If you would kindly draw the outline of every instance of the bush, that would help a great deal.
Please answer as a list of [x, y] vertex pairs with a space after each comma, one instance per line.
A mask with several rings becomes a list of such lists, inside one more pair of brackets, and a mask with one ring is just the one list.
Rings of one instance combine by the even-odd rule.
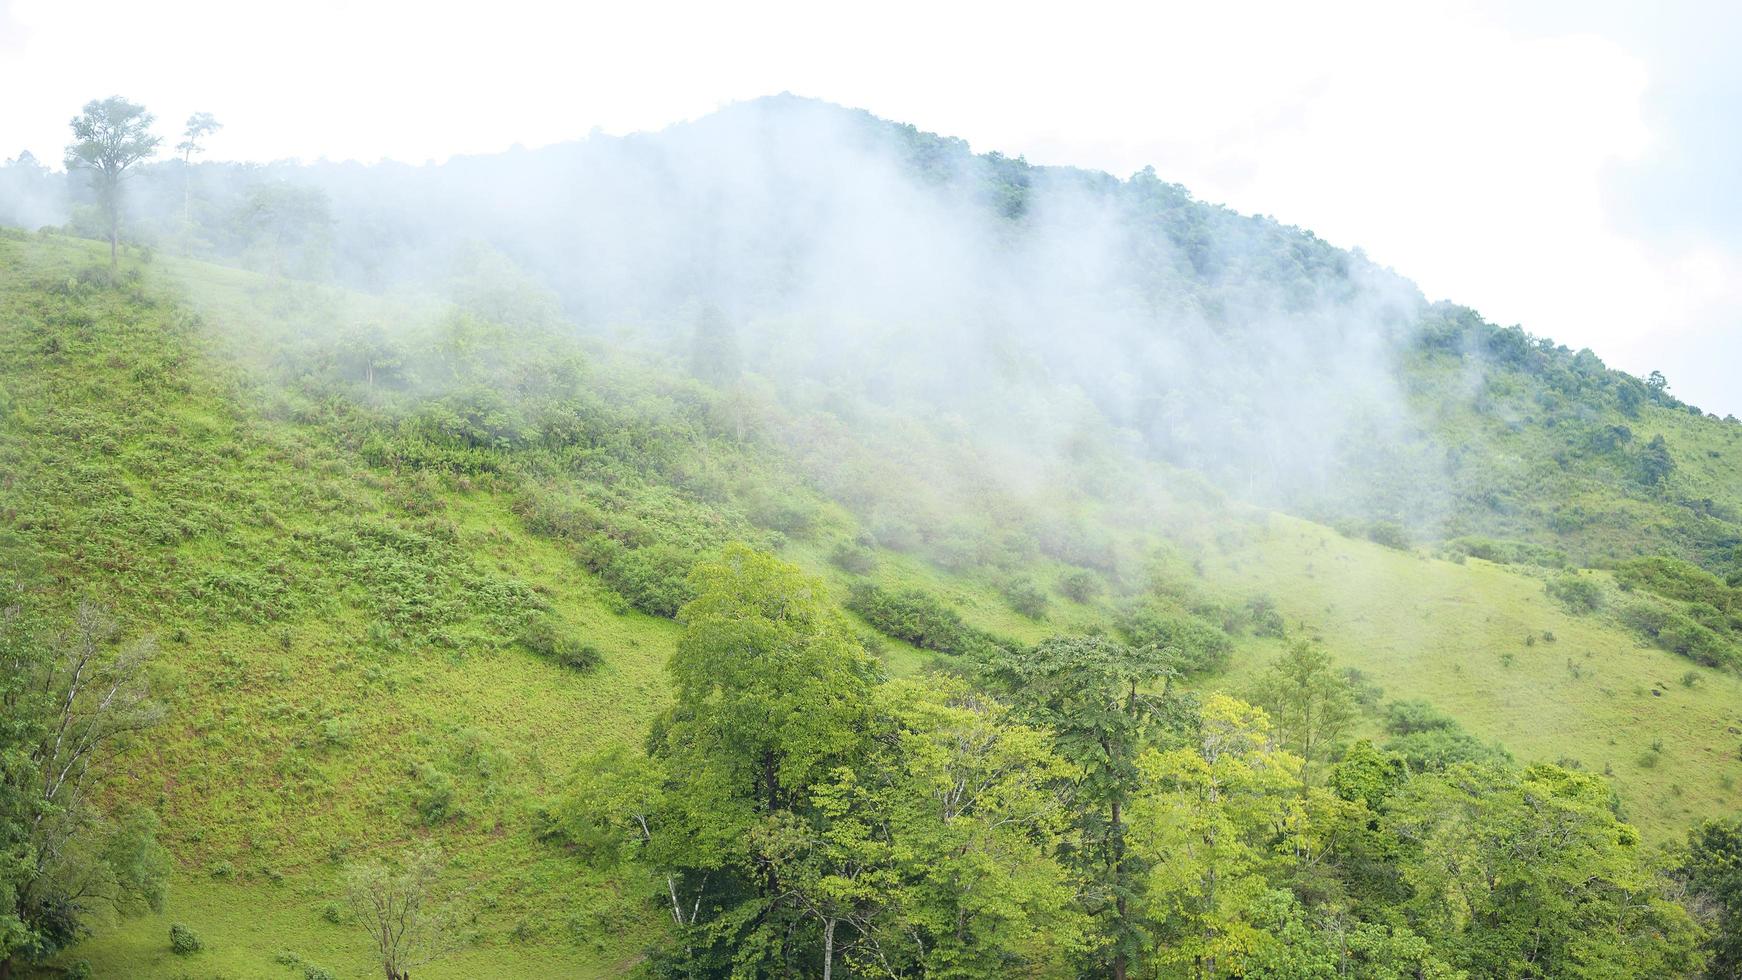
[[322, 967], [312, 964], [304, 964], [303, 969], [304, 980], [336, 980], [336, 976], [330, 971]]
[[596, 648], [567, 634], [549, 617], [537, 617], [524, 628], [519, 638], [521, 643], [533, 652], [550, 659], [563, 666], [583, 671], [593, 669], [601, 662], [602, 656]]
[[1365, 527], [1365, 536], [1370, 540], [1385, 547], [1397, 550], [1408, 550], [1413, 546], [1408, 533], [1402, 525], [1391, 521], [1376, 521]]
[[1601, 609], [1604, 603], [1603, 589], [1595, 579], [1571, 571], [1554, 576], [1545, 585], [1546, 593], [1574, 614], [1590, 613]]
[[455, 784], [452, 778], [428, 762], [418, 764], [413, 773], [415, 778], [414, 805], [423, 826], [435, 826], [459, 814], [456, 802]]
[[1246, 606], [1251, 618], [1252, 628], [1255, 635], [1282, 638], [1286, 635], [1286, 626], [1273, 598], [1266, 594], [1258, 594], [1248, 600]]
[[916, 588], [894, 591], [882, 588], [871, 582], [859, 582], [852, 587], [846, 606], [883, 633], [924, 648], [952, 655], [987, 652], [1004, 644], [989, 635], [965, 624], [957, 613], [931, 594]]
[[874, 551], [867, 546], [854, 542], [842, 541], [835, 546], [830, 555], [830, 562], [841, 570], [853, 575], [867, 575], [875, 570], [877, 562]]
[[1669, 557], [1646, 557], [1623, 562], [1614, 569], [1617, 581], [1629, 587], [1641, 589], [1669, 599], [1705, 604], [1718, 610], [1728, 611], [1742, 604], [1742, 597], [1722, 579], [1689, 562]]
[[1168, 653], [1179, 670], [1188, 674], [1214, 671], [1225, 667], [1232, 652], [1232, 642], [1223, 630], [1198, 618], [1149, 603], [1127, 612], [1122, 618], [1119, 627], [1133, 647], [1153, 646]]
[[669, 545], [655, 545], [622, 551], [615, 556], [601, 573], [606, 583], [640, 611], [667, 618], [675, 618], [678, 612], [694, 595], [687, 579], [696, 559], [692, 553]]
[[1045, 616], [1049, 602], [1047, 594], [1029, 578], [1015, 578], [1006, 582], [1001, 590], [1004, 597], [1013, 610], [1030, 619], [1039, 620]]
[[175, 955], [182, 956], [192, 955], [202, 950], [203, 944], [194, 932], [184, 925], [177, 923], [170, 926], [170, 949]]
[[1505, 763], [1511, 760], [1510, 754], [1498, 745], [1485, 744], [1462, 730], [1458, 722], [1424, 700], [1398, 700], [1386, 705], [1382, 725], [1391, 736], [1383, 748], [1400, 756], [1411, 770], [1417, 772], [1442, 770], [1459, 762], [1486, 763]]
[[1058, 580], [1057, 589], [1061, 594], [1078, 603], [1086, 603], [1100, 596], [1103, 592], [1105, 587], [1101, 577], [1092, 572], [1084, 569], [1078, 569], [1066, 574]]
[[1622, 608], [1622, 621], [1660, 648], [1689, 658], [1705, 666], [1718, 667], [1738, 665], [1742, 660], [1733, 644], [1706, 626], [1680, 611], [1655, 602], [1642, 600], [1632, 602]]

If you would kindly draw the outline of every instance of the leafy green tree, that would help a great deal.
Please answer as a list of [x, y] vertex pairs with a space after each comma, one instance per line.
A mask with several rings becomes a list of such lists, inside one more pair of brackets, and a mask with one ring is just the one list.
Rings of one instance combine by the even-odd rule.
[[1695, 900], [1694, 908], [1710, 921], [1711, 931], [1706, 944], [1710, 954], [1705, 975], [1713, 980], [1742, 976], [1742, 816], [1723, 820], [1708, 820], [1690, 832], [1687, 851], [1677, 871]]
[[1674, 469], [1675, 465], [1664, 438], [1661, 434], [1653, 436], [1641, 450], [1638, 463], [1641, 478], [1646, 485], [1655, 486], [1661, 485]]
[[1389, 800], [1380, 829], [1396, 840], [1398, 869], [1409, 896], [1401, 905], [1414, 931], [1428, 938], [1451, 963], [1475, 976], [1503, 978], [1684, 976], [1699, 965], [1699, 929], [1684, 908], [1668, 900], [1641, 847], [1636, 830], [1616, 817], [1614, 794], [1599, 777], [1543, 764], [1523, 770], [1462, 764], [1442, 775], [1411, 779]]
[[1150, 915], [1155, 968], [1164, 976], [1239, 976], [1245, 956], [1263, 942], [1262, 930], [1246, 915], [1251, 905], [1271, 892], [1266, 870], [1279, 858], [1272, 846], [1277, 830], [1301, 805], [1296, 791], [1301, 761], [1276, 746], [1262, 710], [1218, 693], [1207, 698], [1202, 708], [1198, 743], [1163, 752], [1151, 749], [1137, 760], [1144, 787], [1132, 807], [1132, 845], [1148, 869], [1144, 901]]
[[80, 115], [70, 121], [75, 141], [66, 147], [65, 164], [68, 170], [81, 169], [91, 171], [94, 187], [108, 223], [112, 277], [118, 268], [118, 246], [123, 180], [133, 165], [153, 155], [160, 141], [150, 130], [155, 118], [141, 106], [118, 96], [88, 102]]
[[1255, 685], [1254, 700], [1268, 711], [1281, 742], [1302, 759], [1299, 775], [1302, 794], [1309, 788], [1314, 764], [1328, 759], [1342, 736], [1357, 716], [1356, 704], [1348, 678], [1335, 670], [1330, 654], [1308, 641], [1296, 641], [1271, 665]]
[[697, 378], [718, 385], [726, 385], [737, 381], [742, 371], [742, 358], [736, 326], [714, 304], [706, 304], [697, 317], [691, 344], [691, 372]]
[[1071, 810], [1055, 790], [1076, 774], [1053, 750], [1051, 733], [1017, 721], [1003, 704], [955, 679], [932, 677], [886, 683], [876, 696], [883, 727], [876, 742], [879, 749], [857, 785], [882, 787], [873, 812], [888, 826], [895, 879], [883, 913], [870, 935], [888, 965], [904, 965], [927, 976], [950, 978], [1062, 974], [1085, 944], [1088, 923], [1077, 901], [1077, 880], [1060, 862], [1073, 821]]
[[688, 842], [690, 867], [713, 876], [728, 893], [739, 887], [742, 897], [723, 910], [713, 932], [742, 970], [772, 969], [798, 952], [784, 937], [809, 913], [786, 886], [771, 836], [794, 819], [828, 821], [817, 809], [816, 790], [842, 768], [852, 769], [865, 755], [871, 718], [870, 693], [877, 667], [832, 603], [823, 585], [793, 566], [741, 544], [731, 544], [717, 561], [700, 564], [691, 577], [696, 596], [680, 613], [686, 627], [668, 666], [675, 693], [673, 706], [658, 723], [652, 736], [653, 754], [668, 775], [666, 812], [674, 832]]
[[145, 670], [155, 650], [149, 642], [120, 643], [117, 623], [94, 605], [79, 606], [71, 630], [43, 642], [25, 626], [17, 606], [0, 606], [0, 841], [7, 857], [0, 865], [0, 896], [8, 900], [0, 914], [0, 976], [22, 961], [40, 961], [79, 939], [93, 914], [130, 914], [163, 906], [170, 858], [156, 840], [157, 818], [146, 810], [107, 813], [94, 796], [105, 768], [161, 719], [161, 709], [150, 699]]
[[1014, 651], [994, 661], [992, 674], [1029, 722], [1052, 731], [1055, 752], [1078, 769], [1070, 790], [1077, 843], [1070, 860], [1087, 881], [1086, 903], [1096, 922], [1101, 969], [1121, 980], [1147, 945], [1142, 920], [1135, 905], [1144, 869], [1127, 847], [1128, 819], [1124, 809], [1142, 784], [1137, 757], [1164, 737], [1175, 714], [1166, 687], [1174, 674], [1164, 654], [1153, 648], [1134, 649], [1106, 637], [1057, 637], [1030, 649]]

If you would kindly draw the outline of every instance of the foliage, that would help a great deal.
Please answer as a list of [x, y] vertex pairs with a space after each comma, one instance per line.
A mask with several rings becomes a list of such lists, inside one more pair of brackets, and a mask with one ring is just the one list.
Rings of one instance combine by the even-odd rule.
[[547, 616], [533, 618], [520, 634], [520, 641], [533, 652], [549, 658], [563, 666], [583, 671], [595, 669], [603, 659], [597, 648], [574, 637], [559, 623]]
[[868, 581], [854, 583], [845, 605], [881, 632], [923, 648], [953, 655], [985, 655], [1005, 644], [988, 634], [967, 625], [959, 614], [935, 596], [919, 588], [910, 588], [894, 591]]
[[1030, 578], [1011, 578], [1006, 581], [1001, 589], [1001, 593], [1014, 611], [1032, 620], [1039, 620], [1045, 617], [1049, 600], [1046, 592]]
[[1225, 667], [1233, 651], [1233, 642], [1224, 630], [1188, 613], [1176, 611], [1152, 601], [1140, 604], [1129, 609], [1120, 620], [1120, 631], [1131, 645], [1139, 647], [1154, 647], [1166, 654], [1176, 669], [1185, 674], [1215, 673]]
[[1412, 771], [1441, 770], [1458, 763], [1506, 763], [1512, 761], [1510, 756], [1502, 747], [1486, 745], [1464, 731], [1456, 720], [1422, 700], [1392, 701], [1386, 707], [1383, 720], [1385, 730], [1392, 737], [1384, 743], [1385, 750], [1398, 756]]
[[1550, 578], [1545, 588], [1546, 593], [1572, 612], [1583, 614], [1600, 610], [1605, 602], [1603, 591], [1599, 583], [1591, 577], [1574, 572], [1566, 572]]
[[170, 926], [170, 951], [179, 956], [187, 956], [199, 952], [204, 948], [204, 944], [194, 932], [186, 926], [179, 923], [175, 923]]
[[40, 961], [81, 938], [94, 916], [132, 914], [163, 907], [170, 858], [157, 841], [158, 818], [144, 809], [110, 811], [100, 802], [98, 782], [119, 756], [134, 747], [138, 735], [159, 723], [162, 709], [151, 700], [144, 670], [155, 650], [148, 641], [119, 642], [119, 625], [105, 612], [90, 604], [80, 604], [70, 629], [47, 638], [37, 636], [10, 595], [0, 594], [0, 733], [0, 839], [11, 856], [0, 868], [0, 893], [9, 898], [0, 925], [0, 970], [20, 961]]
[[1105, 591], [1105, 585], [1102, 579], [1092, 571], [1085, 569], [1076, 569], [1061, 576], [1056, 585], [1057, 591], [1074, 602], [1085, 603], [1099, 597]]
[[1710, 953], [1705, 975], [1713, 979], [1736, 976], [1742, 970], [1742, 818], [1705, 821], [1689, 833], [1686, 849], [1676, 873], [1697, 901], [1692, 908], [1711, 924], [1706, 945]]
[[1254, 687], [1254, 700], [1269, 712], [1281, 742], [1301, 759], [1300, 778], [1303, 791], [1311, 785], [1312, 765], [1329, 759], [1335, 751], [1339, 740], [1356, 718], [1356, 703], [1347, 677], [1336, 672], [1329, 654], [1317, 645], [1303, 640], [1292, 642], [1282, 656], [1272, 663]]
[[439, 890], [445, 863], [439, 851], [427, 845], [404, 855], [396, 867], [377, 861], [351, 865], [345, 871], [345, 892], [359, 926], [369, 935], [387, 980], [406, 980], [409, 968], [429, 962], [457, 948], [460, 936]]

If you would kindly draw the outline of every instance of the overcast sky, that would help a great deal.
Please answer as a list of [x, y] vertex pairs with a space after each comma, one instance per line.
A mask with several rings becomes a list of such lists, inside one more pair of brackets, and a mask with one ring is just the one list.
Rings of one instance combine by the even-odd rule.
[[693, 4], [520, 2], [241, 2], [237, 0], [0, 0], [0, 158], [27, 148], [46, 161], [59, 161], [69, 119], [88, 98], [120, 93], [155, 110], [167, 139], [191, 111], [213, 111], [226, 126], [211, 142], [212, 159], [429, 159], [662, 127], [741, 99], [785, 91], [837, 101], [1037, 162], [1077, 164], [1127, 175], [1147, 164], [1205, 199], [1275, 216], [1400, 270], [1433, 297], [1465, 302], [1500, 324], [1517, 323], [1638, 374], [1661, 368], [1677, 394], [1712, 411], [1742, 411], [1742, 75], [1742, 3], [1063, 3]]

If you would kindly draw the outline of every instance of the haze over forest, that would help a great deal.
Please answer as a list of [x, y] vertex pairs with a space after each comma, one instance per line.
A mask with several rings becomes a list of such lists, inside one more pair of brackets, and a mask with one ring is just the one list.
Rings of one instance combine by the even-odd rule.
[[1425, 295], [1406, 275], [1294, 225], [1203, 201], [1152, 167], [1128, 176], [1027, 162], [850, 107], [788, 94], [753, 99], [669, 128], [430, 163], [246, 163], [202, 158], [229, 120], [198, 114], [177, 127], [118, 95], [85, 104], [61, 162], [21, 155], [0, 166], [0, 698], [8, 709], [0, 744], [0, 976], [433, 976], [1730, 977], [1742, 965], [1742, 422], [1679, 399], [1668, 382]]

